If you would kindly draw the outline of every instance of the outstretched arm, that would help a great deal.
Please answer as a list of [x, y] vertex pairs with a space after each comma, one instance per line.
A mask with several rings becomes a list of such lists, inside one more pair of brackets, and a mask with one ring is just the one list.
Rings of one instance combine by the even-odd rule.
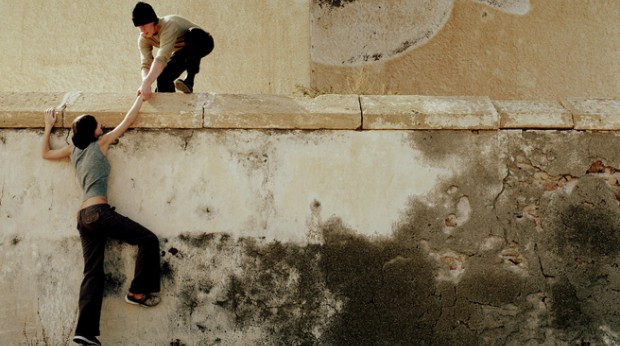
[[142, 69], [142, 79], [143, 79], [137, 94], [143, 96], [146, 101], [152, 96], [152, 85], [157, 79], [164, 69], [164, 65], [158, 60], [154, 60], [152, 64], [150, 69]]
[[101, 136], [98, 140], [99, 146], [105, 155], [110, 144], [114, 142], [123, 135], [123, 134], [132, 124], [136, 119], [139, 113], [141, 107], [143, 103], [143, 96], [138, 96], [120, 124], [116, 126], [113, 130]]
[[45, 124], [45, 128], [43, 136], [42, 145], [42, 149], [41, 153], [43, 158], [49, 160], [56, 160], [65, 158], [70, 156], [71, 152], [71, 146], [67, 145], [61, 148], [57, 149], [51, 149], [50, 145], [50, 141], [51, 131], [53, 127], [56, 120], [56, 112], [53, 106], [46, 110], [44, 114]]

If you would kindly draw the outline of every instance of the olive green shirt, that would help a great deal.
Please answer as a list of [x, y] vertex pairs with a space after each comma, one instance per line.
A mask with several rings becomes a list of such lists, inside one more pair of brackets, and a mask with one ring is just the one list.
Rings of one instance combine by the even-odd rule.
[[[159, 18], [157, 26], [157, 33], [150, 38], [145, 37], [141, 34], [139, 35], [138, 44], [141, 56], [141, 68], [150, 68], [154, 60], [159, 60], [165, 67], [173, 54], [185, 46], [185, 35], [188, 30], [193, 27], [198, 27], [197, 25], [185, 18], [177, 15], [169, 15]], [[158, 48], [156, 56], [153, 58], [153, 47]]]

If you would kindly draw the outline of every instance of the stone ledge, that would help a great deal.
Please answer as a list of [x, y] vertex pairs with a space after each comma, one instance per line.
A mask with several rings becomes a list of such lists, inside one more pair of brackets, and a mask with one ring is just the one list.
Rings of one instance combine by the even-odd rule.
[[314, 98], [278, 95], [244, 95], [223, 94], [214, 96], [213, 100], [205, 109], [205, 128], [246, 129], [324, 129], [353, 130], [361, 128], [361, 119], [359, 99], [356, 95], [322, 95]]
[[[48, 107], [55, 106], [61, 103], [64, 95], [63, 93], [36, 93], [31, 92], [27, 93], [0, 93], [0, 128], [35, 128], [44, 126], [43, 113]], [[62, 126], [62, 117], [58, 117], [56, 126]]]
[[405, 95], [405, 96], [361, 96], [364, 125], [363, 129], [376, 130], [413, 130], [426, 129], [489, 130], [498, 129], [498, 114], [491, 101], [488, 97], [445, 97]]
[[559, 102], [549, 101], [518, 101], [495, 101], [493, 102], [499, 114], [500, 120], [500, 128], [505, 129], [573, 129], [573, 118], [571, 112], [564, 108]]
[[[140, 114], [133, 127], [142, 128], [202, 128], [203, 122], [203, 109], [206, 102], [206, 94], [158, 94], [143, 105]], [[114, 127], [121, 121], [135, 99], [135, 95], [121, 94], [101, 94], [86, 93], [67, 98], [71, 100], [58, 107], [63, 109], [63, 126], [70, 127], [74, 119], [78, 116], [86, 113], [94, 115], [102, 124], [106, 128]]]
[[[538, 100], [492, 100], [487, 97], [464, 97], [397, 95], [323, 95], [314, 98], [282, 95], [188, 94], [157, 94], [142, 106], [140, 115], [133, 127], [138, 128], [284, 129], [321, 130], [489, 130], [514, 129], [612, 131], [620, 130], [620, 100], [570, 97], [558, 101]], [[47, 107], [54, 106], [62, 113], [56, 125], [69, 127], [76, 116], [86, 113], [93, 114], [108, 128], [118, 124], [134, 100], [133, 94], [72, 92], [64, 93], [39, 93], [35, 92], [17, 93], [5, 92], [0, 94], [0, 128], [43, 128], [43, 112]]]
[[620, 100], [602, 99], [594, 99], [571, 97], [573, 98], [564, 98], [562, 101], [563, 105], [572, 113], [574, 120], [574, 129], [579, 130], [620, 130]]

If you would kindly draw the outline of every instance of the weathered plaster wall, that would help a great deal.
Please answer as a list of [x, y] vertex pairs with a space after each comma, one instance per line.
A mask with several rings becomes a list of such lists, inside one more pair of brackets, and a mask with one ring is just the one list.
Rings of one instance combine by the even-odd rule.
[[[89, 92], [134, 92], [140, 85], [139, 55], [137, 47], [138, 31], [131, 21], [131, 11], [137, 0], [76, 1], [48, 0], [21, 1], [15, 0], [0, 0], [0, 11], [5, 29], [0, 32], [4, 52], [0, 66], [0, 91], [28, 92], [32, 91], [43, 92], [78, 90]], [[307, 0], [279, 0], [245, 1], [212, 0], [208, 1], [190, 0], [167, 1], [153, 0], [149, 2], [159, 15], [176, 14], [186, 16], [210, 32], [215, 39], [215, 49], [203, 62], [194, 88], [198, 92], [212, 91], [228, 93], [260, 93], [289, 94], [296, 90], [297, 85], [309, 85], [310, 72], [309, 61], [309, 21]]]
[[615, 0], [591, 0], [575, 1], [553, 0], [483, 0], [335, 1], [313, 0], [311, 5], [312, 47], [312, 86], [315, 90], [347, 93], [447, 95], [486, 95], [496, 99], [553, 99], [564, 96], [615, 97], [619, 91], [618, 79], [614, 78], [620, 71], [617, 48], [620, 44], [620, 7]]
[[[620, 289], [619, 264], [619, 102], [609, 98], [617, 95], [615, 50], [620, 10], [613, 0], [563, 1], [559, 0], [265, 1], [182, 1], [150, 1], [160, 14], [176, 12], [194, 19], [214, 35], [217, 49], [205, 60], [193, 95], [157, 95], [144, 106], [136, 126], [112, 150], [111, 202], [123, 213], [146, 225], [161, 237], [163, 304], [150, 311], [126, 305], [121, 299], [131, 280], [135, 249], [112, 241], [107, 245], [106, 283], [101, 340], [106, 344], [169, 345], [342, 344], [525, 345], [620, 344], [617, 308]], [[65, 345], [73, 332], [82, 262], [74, 218], [81, 194], [69, 163], [40, 160], [41, 110], [56, 104], [63, 115], [53, 142], [66, 142], [70, 122], [78, 113], [93, 112], [107, 127], [116, 124], [129, 104], [138, 82], [136, 32], [129, 19], [134, 1], [0, 1], [5, 29], [0, 32], [5, 52], [0, 69], [0, 289], [0, 345]], [[255, 93], [291, 94], [298, 85], [350, 93], [308, 99]], [[471, 97], [357, 96], [360, 92], [467, 96]], [[326, 53], [349, 61], [341, 66]]]
[[[489, 96], [495, 99], [553, 99], [566, 96], [615, 97], [620, 87], [615, 77], [620, 71], [616, 47], [620, 46], [620, 8], [615, 0], [388, 0], [342, 1], [308, 0], [229, 1], [223, 0], [204, 1], [186, 0], [172, 2], [153, 0], [152, 4], [159, 14], [176, 13], [189, 17], [202, 25], [215, 36], [216, 48], [204, 61], [196, 86], [196, 92], [289, 94], [302, 90], [310, 93], [456, 95]], [[0, 91], [41, 92], [79, 90], [89, 92], [133, 92], [139, 84], [138, 55], [136, 47], [137, 30], [131, 25], [130, 14], [135, 1], [122, 0], [66, 2], [37, 0], [31, 1], [0, 0], [0, 9], [7, 29], [0, 33], [6, 52], [0, 65]]]
[[[301, 124], [295, 119], [305, 111], [305, 118], [331, 116], [335, 119], [354, 112], [347, 105], [338, 110], [325, 99], [297, 99], [250, 95], [158, 95], [145, 106], [139, 122], [109, 151], [113, 168], [110, 183], [111, 202], [119, 211], [146, 225], [160, 236], [163, 304], [147, 311], [121, 301], [131, 279], [135, 249], [110, 240], [105, 264], [107, 279], [102, 320], [102, 341], [106, 344], [204, 345], [305, 344], [330, 345], [356, 344], [487, 345], [613, 345], [619, 343], [620, 322], [618, 318], [620, 242], [619, 203], [620, 136], [599, 126], [613, 126], [617, 116], [618, 100], [564, 100], [558, 105], [451, 98], [385, 97], [360, 98], [357, 128], [328, 129], [320, 122]], [[44, 103], [66, 105], [52, 140], [59, 145], [67, 139], [67, 126], [77, 110], [89, 109], [96, 116], [119, 119], [130, 95], [5, 94], [1, 99], [0, 165], [0, 344], [63, 345], [72, 334], [82, 262], [74, 217], [81, 196], [69, 162], [48, 162], [38, 158], [41, 129], [27, 125]], [[200, 118], [202, 126], [160, 130], [154, 125], [175, 119]], [[537, 123], [543, 129], [533, 130], [541, 114], [558, 115], [556, 125]], [[279, 112], [258, 114], [252, 104], [270, 103]], [[247, 116], [255, 121], [255, 128], [232, 128]], [[228, 124], [211, 125], [219, 112], [230, 115]], [[450, 111], [456, 130], [436, 130], [428, 124], [450, 128]], [[264, 127], [267, 118], [279, 118], [272, 129]], [[376, 104], [393, 105], [378, 115]], [[162, 104], [169, 105], [157, 120], [154, 116]], [[14, 102], [23, 97], [33, 103]]]

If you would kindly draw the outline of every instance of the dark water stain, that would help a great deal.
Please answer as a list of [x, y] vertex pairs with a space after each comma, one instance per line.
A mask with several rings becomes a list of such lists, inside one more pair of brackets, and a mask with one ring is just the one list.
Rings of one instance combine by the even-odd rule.
[[222, 243], [228, 242], [231, 238], [230, 234], [220, 233], [208, 233], [205, 232], [201, 233], [183, 233], [179, 235], [179, 239], [184, 242], [193, 247], [200, 248], [207, 247], [211, 243], [218, 240]]
[[[447, 344], [475, 345], [482, 327], [466, 327], [470, 319], [480, 320], [480, 305], [498, 306], [516, 304], [525, 310], [524, 298], [531, 288], [517, 275], [500, 270], [492, 272], [473, 272], [458, 285], [446, 284], [438, 286], [434, 273], [436, 265], [419, 245], [421, 240], [441, 230], [441, 223], [436, 222], [438, 215], [445, 215], [445, 211], [430, 208], [423, 203], [412, 203], [405, 222], [389, 237], [366, 237], [351, 229], [338, 218], [333, 218], [320, 225], [323, 244], [301, 246], [274, 241], [265, 243], [252, 238], [242, 238], [238, 243], [247, 258], [242, 262], [243, 273], [229, 276], [226, 297], [216, 304], [232, 312], [238, 328], [247, 328], [256, 324], [273, 331], [271, 339], [262, 341], [268, 344], [378, 345], [435, 344], [440, 340]], [[297, 280], [293, 286], [282, 286], [294, 276]], [[326, 318], [326, 306], [331, 304], [332, 318]], [[281, 302], [276, 305], [272, 302], [274, 295]], [[450, 321], [462, 321], [462, 325], [453, 325]], [[313, 331], [317, 328], [322, 331], [318, 337]], [[331, 294], [336, 301], [328, 299]]]
[[558, 258], [555, 263], [548, 260], [547, 265], [554, 265], [558, 268], [556, 276], [548, 291], [550, 298], [550, 315], [553, 327], [571, 334], [577, 334], [596, 343], [603, 343], [599, 327], [604, 324], [615, 330], [620, 326], [617, 310], [618, 293], [616, 288], [618, 283], [609, 278], [615, 276], [620, 248], [620, 210], [614, 193], [606, 180], [593, 175], [582, 176], [569, 193], [559, 195], [544, 210], [544, 222], [549, 239], [548, 250]]
[[[511, 163], [494, 161], [495, 154], [473, 154], [471, 149], [498, 142], [495, 133], [458, 134], [454, 133], [418, 132], [410, 136], [411, 146], [423, 151], [426, 158], [435, 163], [455, 157], [463, 157], [464, 171], [439, 184], [434, 194], [445, 193], [449, 198], [467, 195], [472, 205], [472, 218], [449, 236], [443, 232], [445, 217], [452, 211], [442, 203], [441, 196], [428, 195], [425, 200], [412, 199], [391, 235], [382, 237], [363, 236], [336, 217], [318, 225], [322, 244], [294, 244], [249, 237], [231, 241], [230, 235], [201, 233], [179, 235], [183, 253], [168, 250], [169, 260], [176, 265], [195, 258], [207, 248], [222, 252], [215, 256], [235, 254], [234, 271], [225, 277], [209, 278], [208, 270], [200, 271], [179, 289], [180, 308], [197, 313], [203, 304], [213, 304], [229, 313], [238, 329], [258, 328], [267, 334], [258, 344], [300, 345], [477, 345], [493, 339], [499, 344], [519, 344], [536, 339], [543, 343], [551, 328], [585, 336], [605, 321], [615, 330], [618, 323], [613, 303], [606, 312], [602, 306], [593, 313], [592, 302], [578, 299], [585, 294], [596, 294], [595, 289], [607, 290], [608, 273], [600, 270], [587, 275], [582, 273], [601, 264], [617, 264], [609, 270], [617, 270], [620, 213], [615, 197], [603, 183], [586, 179], [576, 186], [571, 196], [556, 200], [553, 209], [544, 207], [552, 202], [542, 197], [555, 195], [537, 186], [534, 175], [539, 171], [513, 168], [508, 177], [498, 176], [497, 166]], [[468, 259], [460, 281], [442, 282], [435, 277], [439, 264], [428, 253], [460, 250]], [[501, 249], [481, 250], [482, 239], [489, 235], [503, 239], [498, 247], [515, 242], [526, 260], [518, 269], [500, 258]], [[529, 204], [539, 201], [544, 229], [538, 231], [533, 223], [521, 222], [522, 226], [515, 225], [515, 212], [522, 212], [523, 206], [513, 206], [520, 196]], [[540, 257], [533, 251], [552, 252], [560, 257], [557, 277], [543, 277]], [[216, 301], [204, 298], [214, 282], [226, 282]], [[575, 253], [585, 259], [590, 267], [574, 270]], [[505, 156], [514, 157], [522, 153], [522, 144], [517, 141]], [[544, 135], [536, 141], [543, 156], [549, 153]], [[500, 190], [503, 197], [489, 203], [489, 189]], [[541, 321], [539, 326], [524, 327], [535, 314]], [[570, 337], [553, 336], [558, 344], [570, 344]], [[199, 326], [192, 320], [196, 330], [207, 334], [207, 325]], [[320, 203], [314, 200], [310, 210], [320, 210]], [[453, 187], [458, 187], [458, 194], [446, 193]]]
[[208, 277], [199, 277], [199, 279], [184, 283], [180, 290], [178, 298], [183, 305], [182, 311], [187, 311], [190, 316], [194, 313], [195, 309], [208, 303], [207, 298], [208, 294], [214, 286], [214, 284]]
[[328, 7], [339, 8], [343, 7], [349, 3], [351, 3], [356, 1], [358, 0], [314, 0], [316, 1], [320, 7]]
[[[441, 297], [436, 294], [432, 266], [418, 248], [392, 239], [377, 240], [358, 235], [335, 217], [322, 226], [324, 244], [304, 246], [274, 242], [264, 244], [248, 238], [240, 242], [248, 259], [244, 265], [244, 272], [240, 275], [231, 275], [228, 279], [227, 296], [216, 305], [232, 311], [239, 329], [258, 324], [273, 331], [272, 340], [262, 340], [268, 344], [329, 345], [352, 344], [409, 344], [413, 339], [419, 344], [430, 344], [433, 334], [433, 326]], [[340, 309], [325, 296], [329, 292], [345, 305]], [[337, 312], [331, 320], [326, 320], [326, 309]], [[313, 331], [318, 328], [324, 332], [319, 338]], [[274, 296], [281, 302], [273, 305]], [[284, 283], [295, 281], [294, 287]], [[330, 309], [325, 305], [334, 304]]]
[[435, 163], [440, 163], [451, 156], [460, 156], [467, 157], [477, 154], [471, 151], [474, 148], [484, 147], [484, 143], [490, 142], [497, 137], [496, 133], [488, 131], [489, 132], [467, 131], [448, 130], [436, 131], [430, 130], [428, 131], [414, 131], [409, 134], [409, 141], [412, 148], [421, 152], [428, 161]]
[[587, 204], [580, 204], [576, 205], [569, 205], [561, 216], [562, 225], [566, 228], [564, 232], [556, 232], [556, 240], [563, 254], [573, 253], [575, 256], [590, 257], [594, 255], [606, 257], [616, 257], [620, 252], [620, 226], [618, 222], [620, 216], [618, 212], [596, 208]]
[[228, 305], [233, 312], [235, 317], [235, 321], [241, 326], [243, 326], [245, 320], [243, 311], [241, 311], [240, 307], [243, 303], [246, 298], [245, 288], [243, 283], [238, 276], [232, 275], [229, 279], [229, 284], [227, 298], [227, 303], [223, 304], [223, 306]]
[[321, 267], [324, 272], [327, 288], [339, 296], [346, 303], [341, 312], [328, 328], [323, 340], [329, 344], [407, 344], [414, 341], [418, 344], [429, 344], [432, 338], [433, 320], [427, 317], [437, 306], [434, 298], [435, 288], [432, 266], [416, 248], [407, 246], [390, 239], [382, 240], [373, 240], [357, 235], [335, 218], [324, 226], [324, 245], [321, 251]]
[[188, 345], [184, 343], [184, 342], [179, 339], [175, 339], [171, 341], [169, 345], [172, 346], [186, 346]]
[[550, 286], [551, 300], [551, 309], [553, 313], [552, 326], [559, 329], [564, 330], [571, 328], [576, 328], [580, 329], [590, 323], [589, 317], [585, 315], [582, 310], [581, 303], [577, 297], [576, 290], [574, 286], [569, 281], [564, 279]]
[[480, 262], [478, 265], [470, 263], [473, 268], [464, 275], [458, 286], [459, 292], [459, 299], [477, 304], [488, 306], [501, 307], [507, 304], [513, 304], [517, 306], [524, 306], [524, 301], [527, 295], [542, 289], [544, 285], [541, 283], [537, 285], [530, 284], [522, 277], [506, 270], [500, 269], [488, 262]]
[[122, 289], [127, 279], [127, 278], [124, 272], [125, 268], [125, 264], [122, 257], [122, 250], [124, 246], [120, 242], [110, 241], [106, 244], [104, 266], [105, 277], [104, 296], [115, 296], [122, 295]]
[[243, 238], [236, 242], [247, 258], [242, 265], [244, 269], [242, 273], [230, 275], [227, 281], [226, 296], [215, 304], [232, 312], [237, 328], [244, 328], [257, 325], [270, 331], [270, 335], [260, 342], [266, 344], [282, 344], [311, 345], [316, 344], [317, 340], [313, 332], [316, 327], [325, 323], [325, 298], [324, 273], [319, 269], [318, 261], [320, 245], [303, 246], [278, 242], [265, 243], [255, 238]]
[[174, 284], [175, 280], [175, 271], [173, 267], [169, 261], [162, 261], [161, 265], [160, 274], [161, 280], [166, 283], [173, 284]]

